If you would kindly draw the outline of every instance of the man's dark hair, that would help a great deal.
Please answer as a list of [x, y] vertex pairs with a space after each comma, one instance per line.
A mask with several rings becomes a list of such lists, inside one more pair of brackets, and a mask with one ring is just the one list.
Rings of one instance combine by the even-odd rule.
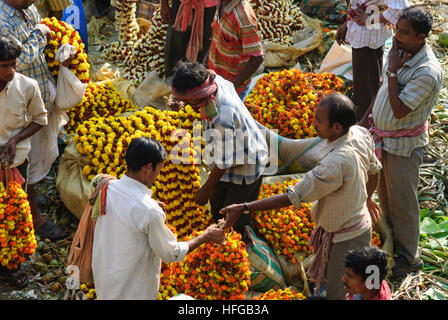
[[399, 19], [407, 19], [411, 24], [414, 31], [418, 34], [424, 33], [426, 37], [428, 35], [432, 27], [433, 20], [431, 14], [427, 10], [422, 7], [414, 5], [404, 9], [400, 14]]
[[183, 92], [187, 91], [187, 90], [201, 86], [207, 79], [209, 77], [209, 73], [205, 66], [197, 62], [192, 62], [188, 60], [182, 59], [177, 64], [174, 70], [174, 76], [172, 80], [172, 86], [176, 91]]
[[20, 55], [22, 50], [21, 44], [16, 40], [6, 35], [0, 35], [0, 61], [8, 61], [17, 59]]
[[167, 153], [164, 147], [160, 142], [153, 138], [144, 137], [140, 137], [132, 140], [128, 147], [126, 151], [125, 158], [126, 163], [128, 171], [137, 172], [144, 166], [151, 162], [153, 170], [155, 170], [157, 164], [162, 162], [167, 159]]
[[345, 95], [337, 93], [331, 93], [323, 98], [320, 102], [321, 105], [327, 105], [329, 112], [329, 120], [330, 128], [335, 122], [340, 123], [344, 130], [344, 133], [348, 131], [350, 127], [356, 124], [357, 120], [356, 118], [355, 107], [352, 101]]
[[361, 249], [353, 250], [349, 251], [345, 258], [344, 262], [346, 268], [352, 268], [353, 272], [361, 277], [364, 281], [371, 275], [367, 273], [367, 267], [374, 265], [378, 267], [380, 274], [380, 281], [384, 280], [387, 276], [389, 271], [388, 258], [387, 254], [383, 251], [374, 246], [366, 247]]

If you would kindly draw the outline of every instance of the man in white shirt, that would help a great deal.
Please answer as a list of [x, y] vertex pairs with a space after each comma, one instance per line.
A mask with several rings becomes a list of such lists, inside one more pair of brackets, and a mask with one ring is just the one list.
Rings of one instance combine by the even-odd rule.
[[[31, 148], [30, 137], [47, 124], [47, 112], [43, 101], [41, 95], [37, 81], [16, 72], [17, 60], [21, 52], [21, 44], [10, 37], [4, 35], [0, 35], [0, 160], [4, 163], [8, 163], [12, 171], [12, 175], [17, 182], [23, 183], [26, 177], [28, 162], [26, 161]], [[16, 286], [21, 287], [27, 283], [26, 274], [18, 271], [9, 272], [0, 267], [0, 272], [10, 280]], [[4, 178], [3, 169], [0, 169], [1, 173]]]
[[396, 24], [401, 10], [409, 6], [408, 0], [350, 0], [349, 7], [347, 14], [347, 20], [339, 29], [336, 36], [336, 40], [338, 44], [349, 43], [352, 48], [353, 86], [353, 101], [357, 108], [356, 112], [358, 121], [361, 120], [368, 107], [378, 91], [381, 79], [381, 74], [383, 62], [383, 47], [387, 39], [392, 36], [392, 28]]
[[152, 199], [152, 192], [150, 188], [156, 179], [167, 156], [164, 147], [157, 141], [150, 138], [142, 137], [132, 140], [126, 152], [125, 158], [127, 166], [127, 172], [121, 179], [112, 181], [108, 184], [105, 211], [105, 215], [99, 216], [96, 221], [92, 255], [92, 270], [97, 295], [99, 299], [116, 300], [120, 299], [145, 300], [154, 300], [158, 298], [161, 267], [161, 261], [170, 262], [179, 262], [183, 260], [186, 254], [206, 242], [222, 243], [224, 239], [224, 229], [213, 224], [197, 237], [186, 242], [177, 242], [176, 236], [165, 224], [166, 216], [158, 201]]
[[312, 219], [316, 224], [316, 228], [311, 237], [310, 244], [314, 249], [316, 255], [310, 267], [310, 277], [316, 281], [317, 289], [327, 278], [327, 299], [343, 300], [346, 294], [343, 284], [340, 280], [345, 272], [343, 262], [348, 251], [371, 245], [371, 220], [377, 221], [381, 214], [381, 210], [371, 197], [376, 187], [381, 166], [374, 153], [374, 146], [372, 138], [367, 129], [354, 125], [356, 121], [353, 103], [348, 97], [341, 94], [332, 94], [323, 98], [316, 108], [314, 126], [320, 138], [327, 139], [327, 144], [321, 161], [296, 184], [288, 189], [286, 193], [247, 203], [229, 206], [221, 210], [221, 214], [226, 214], [226, 228], [232, 226], [235, 220], [243, 213], [287, 207], [293, 204], [297, 206], [303, 203], [316, 201], [313, 206], [311, 212]]

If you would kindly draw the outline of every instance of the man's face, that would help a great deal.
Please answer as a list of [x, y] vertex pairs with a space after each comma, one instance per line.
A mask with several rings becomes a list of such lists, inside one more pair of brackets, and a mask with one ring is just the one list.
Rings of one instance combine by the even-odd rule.
[[345, 273], [342, 278], [341, 280], [344, 284], [344, 286], [346, 290], [350, 295], [359, 294], [368, 290], [366, 287], [365, 282], [361, 277], [361, 276], [355, 273], [354, 273], [352, 268], [345, 267]]
[[160, 171], [163, 165], [163, 163], [158, 163], [156, 166], [155, 171], [153, 168], [151, 163], [150, 163], [144, 167], [145, 173], [144, 183], [149, 189], [153, 184], [155, 180], [156, 180], [160, 173]]
[[425, 39], [425, 34], [417, 34], [412, 27], [411, 22], [407, 19], [399, 19], [397, 23], [395, 32], [394, 37], [397, 41], [398, 47], [399, 49], [404, 51], [409, 52], [415, 51], [415, 48], [420, 48], [423, 43]]
[[10, 80], [11, 82], [14, 77], [16, 69], [16, 64], [17, 66], [16, 60], [10, 60], [6, 61], [0, 61], [0, 81], [9, 82]]
[[320, 138], [330, 138], [334, 135], [333, 130], [330, 126], [329, 117], [329, 112], [328, 108], [324, 105], [319, 104], [316, 109], [315, 112], [315, 116], [313, 124]]

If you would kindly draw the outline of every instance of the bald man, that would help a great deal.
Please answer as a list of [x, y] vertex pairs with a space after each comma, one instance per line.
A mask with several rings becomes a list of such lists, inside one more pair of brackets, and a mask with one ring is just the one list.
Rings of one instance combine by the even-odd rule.
[[326, 297], [333, 300], [344, 300], [346, 292], [341, 279], [344, 274], [344, 259], [348, 251], [369, 246], [371, 241], [372, 221], [377, 221], [381, 214], [381, 210], [371, 197], [376, 187], [381, 166], [375, 155], [373, 139], [367, 129], [356, 125], [356, 115], [353, 104], [349, 98], [341, 94], [332, 94], [323, 98], [316, 108], [314, 126], [320, 138], [328, 140], [321, 161], [296, 184], [290, 187], [286, 193], [247, 203], [231, 205], [221, 210], [221, 214], [226, 214], [226, 228], [231, 227], [242, 213], [248, 214], [260, 210], [271, 210], [316, 201], [311, 210], [311, 215], [316, 227], [308, 244], [314, 248], [315, 257], [309, 269], [310, 277], [315, 280], [317, 290], [327, 280]]

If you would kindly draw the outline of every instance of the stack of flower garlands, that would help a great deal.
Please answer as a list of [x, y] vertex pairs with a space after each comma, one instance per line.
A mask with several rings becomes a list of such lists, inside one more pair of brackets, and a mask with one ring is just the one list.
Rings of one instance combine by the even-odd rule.
[[136, 108], [130, 101], [123, 98], [117, 90], [113, 87], [112, 83], [109, 81], [98, 84], [90, 82], [87, 87], [82, 102], [77, 106], [71, 109], [67, 114], [69, 119], [65, 127], [68, 133], [73, 133], [79, 124], [93, 117], [102, 117], [115, 116], [125, 112], [136, 110]]
[[[254, 225], [258, 232], [263, 235], [267, 242], [274, 250], [276, 254], [285, 256], [287, 261], [295, 264], [297, 262], [294, 256], [298, 253], [302, 253], [307, 256], [313, 252], [308, 246], [308, 242], [312, 233], [315, 228], [315, 224], [312, 220], [310, 210], [313, 203], [305, 203], [298, 207], [292, 206], [285, 208], [274, 210], [262, 211], [255, 213], [254, 221]], [[266, 198], [277, 194], [286, 193], [288, 187], [295, 184], [300, 180], [290, 180], [292, 181], [277, 182], [274, 184], [264, 184], [261, 186], [259, 199]], [[380, 235], [374, 231], [372, 233], [372, 245], [381, 247]]]
[[47, 26], [52, 30], [53, 40], [49, 41], [44, 51], [44, 54], [50, 70], [56, 80], [59, 72], [59, 62], [55, 60], [55, 56], [60, 46], [66, 43], [72, 45], [76, 48], [76, 53], [74, 58], [68, 68], [84, 83], [90, 82], [89, 74], [90, 66], [87, 60], [87, 55], [84, 50], [85, 46], [82, 42], [80, 35], [72, 26], [62, 21], [58, 21], [55, 17], [50, 18], [46, 18], [41, 22]]
[[35, 237], [31, 212], [27, 196], [20, 184], [14, 181], [9, 181], [6, 187], [0, 181], [0, 261], [1, 265], [10, 269], [18, 268], [18, 264], [25, 262], [25, 255], [32, 255], [37, 247], [37, 243]]
[[[206, 243], [188, 254], [185, 258], [183, 262], [175, 263], [163, 264], [161, 276], [161, 284], [159, 292], [159, 299], [168, 299], [179, 292], [191, 296], [195, 299], [200, 300], [241, 300], [245, 299], [245, 293], [249, 288], [250, 276], [249, 263], [247, 258], [246, 245], [241, 239], [241, 234], [234, 232], [226, 233], [226, 240], [225, 244], [218, 244]], [[203, 231], [196, 231], [184, 239], [187, 240], [197, 236]]]
[[[254, 226], [265, 239], [277, 255], [282, 255], [286, 257], [286, 260], [292, 263], [297, 263], [294, 255], [300, 252], [306, 255], [310, 254], [311, 250], [308, 246], [308, 242], [310, 238], [311, 234], [315, 227], [315, 223], [311, 221], [310, 212], [311, 204], [302, 204], [301, 207], [290, 206], [285, 208], [274, 210], [261, 211], [254, 214]], [[300, 180], [291, 180], [268, 185], [264, 183], [260, 190], [259, 200], [265, 198], [278, 194], [285, 193], [289, 185], [293, 185]]]
[[272, 72], [259, 79], [251, 94], [246, 98], [245, 103], [252, 116], [259, 122], [270, 129], [278, 129], [281, 136], [297, 139], [309, 138], [315, 136], [316, 132], [312, 124], [314, 119], [314, 112], [317, 105], [324, 96], [332, 92], [344, 92], [343, 82], [340, 78], [333, 74], [327, 73], [320, 74], [308, 73], [304, 73], [296, 69], [290, 69], [277, 72]]
[[134, 84], [140, 84], [144, 79], [146, 73], [152, 71], [156, 71], [160, 77], [164, 77], [164, 51], [165, 41], [168, 29], [168, 24], [163, 24], [159, 8], [153, 14], [151, 26], [145, 37], [143, 37], [137, 41], [136, 41], [128, 55], [127, 54], [122, 63], [124, 68], [123, 72], [123, 76]]
[[293, 33], [304, 28], [302, 13], [299, 7], [290, 0], [250, 0], [251, 4], [256, 14], [258, 21], [263, 41], [264, 40], [271, 41], [271, 42], [288, 46], [293, 44]]
[[307, 298], [301, 293], [296, 291], [289, 288], [284, 288], [286, 289], [282, 289], [276, 290], [272, 289], [259, 296], [255, 297], [254, 300], [304, 300]]
[[155, 182], [153, 188], [155, 198], [166, 203], [167, 222], [177, 229], [178, 234], [181, 238], [195, 230], [201, 230], [211, 222], [211, 215], [205, 207], [197, 205], [194, 199], [195, 192], [200, 188], [200, 182], [199, 169], [194, 157], [200, 152], [201, 142], [193, 148], [193, 121], [201, 117], [191, 106], [187, 106], [179, 112], [171, 111], [162, 111], [154, 108], [148, 107], [129, 116], [109, 117], [94, 117], [78, 125], [73, 140], [77, 145], [78, 152], [90, 159], [90, 164], [83, 167], [83, 173], [90, 181], [98, 173], [107, 173], [120, 178], [125, 172], [124, 156], [128, 145], [134, 138], [143, 136], [152, 137], [160, 141], [166, 149], [168, 154], [168, 159], [162, 168], [159, 177]]

